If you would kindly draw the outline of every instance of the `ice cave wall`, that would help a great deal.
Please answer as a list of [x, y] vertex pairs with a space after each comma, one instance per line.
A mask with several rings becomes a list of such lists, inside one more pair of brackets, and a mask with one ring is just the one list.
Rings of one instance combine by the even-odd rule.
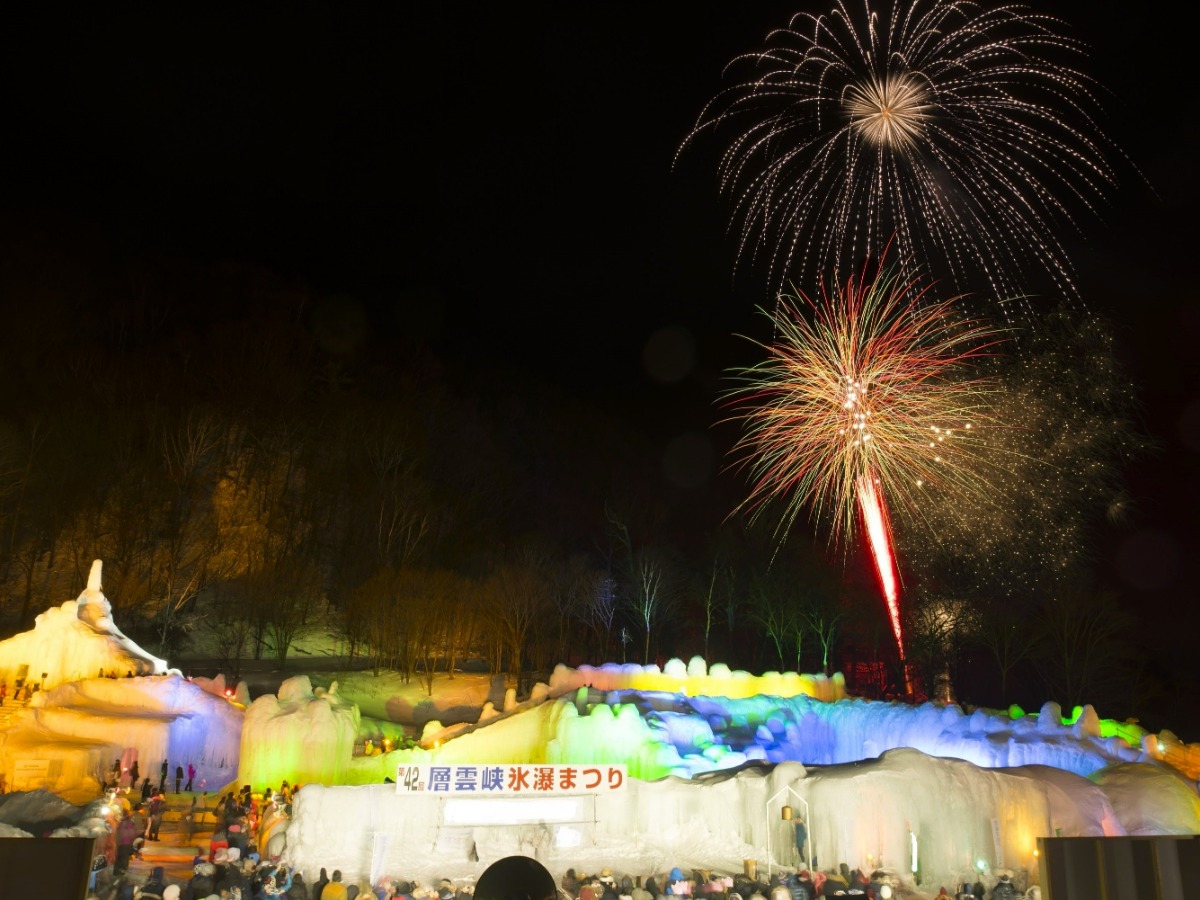
[[236, 775], [243, 714], [241, 706], [175, 674], [121, 679], [93, 678], [38, 692], [28, 706], [15, 715], [8, 730], [0, 734], [0, 769], [8, 786], [13, 787], [19, 762], [34, 760], [48, 760], [45, 788], [64, 794], [95, 792], [119, 756], [127, 768], [137, 758], [141, 774], [157, 780], [161, 760], [168, 760], [172, 779], [176, 765], [193, 764], [198, 771], [197, 786], [211, 790], [231, 782]]

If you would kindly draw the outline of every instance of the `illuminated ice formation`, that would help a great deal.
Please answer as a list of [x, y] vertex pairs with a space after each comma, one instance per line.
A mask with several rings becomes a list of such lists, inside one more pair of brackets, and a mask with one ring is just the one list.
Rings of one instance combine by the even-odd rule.
[[338, 696], [336, 681], [328, 690], [313, 688], [308, 676], [297, 676], [284, 681], [277, 695], [266, 695], [255, 700], [246, 712], [241, 739], [239, 782], [261, 788], [279, 786], [284, 779], [292, 783], [338, 784], [347, 781], [360, 721], [359, 707]]
[[65, 796], [95, 795], [118, 757], [126, 769], [137, 759], [141, 775], [158, 779], [158, 766], [167, 758], [171, 773], [177, 765], [197, 767], [196, 786], [210, 791], [231, 782], [236, 774], [243, 713], [241, 707], [175, 674], [132, 678], [91, 678], [36, 693], [28, 707], [16, 714], [8, 731], [0, 733], [0, 770], [8, 787], [19, 789], [30, 764], [45, 761], [44, 774], [36, 776], [37, 784]]
[[92, 565], [87, 586], [77, 599], [49, 609], [36, 617], [34, 629], [0, 642], [0, 679], [8, 685], [10, 697], [17, 681], [23, 680], [47, 688], [77, 680], [97, 677], [101, 672], [120, 676], [165, 674], [168, 670], [167, 662], [151, 655], [122, 633], [112, 620], [111, 605], [101, 590], [101, 560], [95, 560]]
[[[844, 699], [829, 704], [802, 693], [791, 696], [758, 695], [740, 698], [580, 686], [574, 693], [483, 721], [472, 730], [460, 729], [427, 736], [420, 748], [392, 753], [351, 767], [351, 783], [379, 781], [399, 762], [469, 762], [624, 763], [634, 777], [651, 780], [670, 774], [685, 777], [734, 768], [753, 761], [830, 765], [874, 758], [891, 749], [914, 748], [932, 756], [961, 758], [986, 768], [1042, 764], [1083, 776], [1112, 765], [1155, 758], [1120, 736], [1103, 737], [1094, 711], [1087, 707], [1073, 724], [1064, 724], [1057, 704], [1047, 704], [1037, 718], [978, 710], [968, 714], [957, 706]], [[584, 671], [582, 677], [592, 684], [629, 683], [637, 679], [604, 679]], [[559, 690], [575, 679], [558, 678]]]
[[839, 672], [832, 676], [770, 672], [757, 676], [741, 670], [731, 670], [724, 664], [718, 663], [708, 667], [702, 657], [694, 657], [687, 665], [678, 659], [671, 659], [661, 671], [656, 665], [644, 666], [636, 664], [608, 664], [598, 667], [582, 666], [577, 669], [558, 664], [551, 677], [548, 694], [556, 696], [585, 687], [606, 691], [629, 690], [670, 692], [691, 696], [702, 695], [732, 698], [745, 698], [765, 694], [783, 697], [806, 696], [830, 702], [845, 698], [844, 679]]
[[[357, 876], [395, 874], [432, 883], [443, 877], [475, 879], [492, 861], [515, 852], [536, 857], [553, 871], [595, 871], [607, 864], [635, 873], [661, 872], [673, 866], [740, 872], [745, 859], [758, 859], [760, 873], [770, 866], [796, 867], [800, 862], [792, 842], [791, 823], [781, 817], [784, 803], [807, 816], [811, 849], [822, 867], [878, 865], [925, 886], [975, 880], [978, 860], [989, 869], [1030, 869], [1038, 836], [1092, 836], [1125, 834], [1120, 815], [1132, 812], [1128, 794], [1136, 794], [1136, 809], [1199, 832], [1194, 792], [1178, 791], [1178, 778], [1149, 763], [1130, 766], [1118, 787], [1042, 766], [985, 769], [962, 760], [937, 758], [903, 748], [860, 763], [808, 768], [794, 762], [715, 773], [700, 779], [666, 778], [652, 782], [630, 780], [625, 792], [572, 800], [573, 807], [538, 805], [544, 798], [505, 798], [497, 816], [509, 824], [486, 824], [456, 808], [454, 796], [399, 794], [393, 785], [301, 789], [288, 832], [286, 860], [310, 875], [323, 865]], [[914, 838], [917, 850], [917, 874], [912, 873]]]

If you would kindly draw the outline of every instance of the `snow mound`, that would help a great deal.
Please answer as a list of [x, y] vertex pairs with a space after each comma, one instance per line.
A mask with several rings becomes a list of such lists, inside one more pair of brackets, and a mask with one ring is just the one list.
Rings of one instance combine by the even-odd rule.
[[1113, 766], [1094, 773], [1090, 778], [1107, 796], [1129, 835], [1200, 834], [1200, 801], [1194, 788], [1171, 769], [1152, 763], [1136, 763]]

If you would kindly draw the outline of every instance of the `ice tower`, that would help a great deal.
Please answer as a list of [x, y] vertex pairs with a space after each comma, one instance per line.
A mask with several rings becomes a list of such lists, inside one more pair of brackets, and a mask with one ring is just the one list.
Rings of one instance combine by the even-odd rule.
[[0, 679], [6, 682], [10, 693], [19, 685], [26, 683], [37, 684], [43, 690], [62, 684], [96, 677], [102, 673], [121, 676], [166, 674], [168, 670], [167, 662], [150, 654], [125, 635], [112, 620], [112, 607], [102, 591], [102, 561], [94, 560], [86, 587], [77, 599], [49, 609], [36, 617], [34, 629], [0, 642]]

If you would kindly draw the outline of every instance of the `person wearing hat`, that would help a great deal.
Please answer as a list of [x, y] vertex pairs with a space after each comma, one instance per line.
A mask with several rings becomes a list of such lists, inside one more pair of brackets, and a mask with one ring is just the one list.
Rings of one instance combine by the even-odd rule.
[[334, 870], [329, 881], [322, 890], [319, 900], [347, 900], [348, 897], [346, 885], [342, 884], [342, 874], [340, 870]]
[[193, 866], [193, 873], [189, 885], [189, 895], [194, 898], [202, 898], [215, 891], [215, 882], [216, 868], [212, 862], [202, 861]]
[[139, 897], [144, 898], [153, 898], [153, 900], [162, 900], [164, 891], [166, 886], [165, 875], [165, 869], [160, 866], [153, 869], [150, 879], [142, 886]]
[[581, 883], [574, 868], [568, 868], [561, 881], [561, 885], [562, 889], [569, 897], [574, 898], [578, 897]]
[[1017, 896], [1016, 888], [1007, 872], [1000, 874], [998, 882], [993, 888], [991, 895], [994, 900], [1014, 900]]

